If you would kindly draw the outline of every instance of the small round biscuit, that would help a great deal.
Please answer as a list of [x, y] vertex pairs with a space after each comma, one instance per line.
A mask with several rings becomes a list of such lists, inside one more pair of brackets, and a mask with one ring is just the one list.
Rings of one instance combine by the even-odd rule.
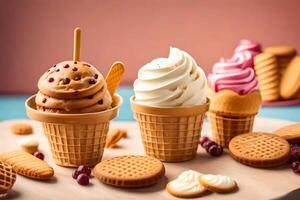
[[33, 130], [32, 126], [30, 124], [21, 122], [16, 122], [18, 123], [13, 123], [11, 126], [11, 130], [14, 134], [19, 135], [25, 135], [32, 134]]
[[285, 139], [289, 142], [292, 143], [296, 143], [300, 142], [300, 123], [296, 123], [298, 124], [294, 124], [286, 126], [285, 126], [273, 132], [275, 134]]
[[31, 154], [32, 154], [39, 150], [38, 149], [39, 143], [37, 139], [33, 137], [25, 137], [27, 138], [23, 138], [20, 143], [22, 150], [27, 152]]
[[218, 193], [227, 193], [232, 192], [238, 189], [238, 185], [237, 184], [234, 180], [227, 176], [222, 175], [218, 175], [206, 174], [207, 175], [202, 175], [200, 179], [200, 183], [207, 189], [210, 191]]
[[185, 171], [179, 175], [176, 179], [172, 181], [167, 184], [166, 189], [170, 194], [176, 197], [183, 198], [192, 198], [199, 197], [205, 194], [207, 191], [199, 182], [202, 175], [202, 174], [196, 171], [192, 170], [187, 170], [189, 171]]

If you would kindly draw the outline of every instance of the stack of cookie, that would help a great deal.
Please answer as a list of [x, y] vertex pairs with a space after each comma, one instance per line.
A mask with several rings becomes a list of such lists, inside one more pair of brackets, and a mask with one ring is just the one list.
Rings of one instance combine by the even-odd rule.
[[279, 99], [279, 94], [280, 74], [276, 57], [272, 54], [268, 53], [261, 53], [254, 58], [255, 69], [257, 77], [259, 84], [260, 91], [262, 98], [263, 101], [273, 101]]
[[[300, 74], [300, 70], [294, 68], [300, 68], [300, 63], [297, 61], [291, 61], [296, 59], [297, 52], [295, 48], [288, 46], [273, 46], [265, 48], [263, 52], [255, 57], [254, 60], [256, 74], [259, 82], [259, 86], [261, 94], [263, 101], [267, 102], [272, 101], [276, 101], [282, 99], [291, 99], [297, 97], [300, 87]], [[289, 84], [289, 79], [293, 80], [291, 84]]]

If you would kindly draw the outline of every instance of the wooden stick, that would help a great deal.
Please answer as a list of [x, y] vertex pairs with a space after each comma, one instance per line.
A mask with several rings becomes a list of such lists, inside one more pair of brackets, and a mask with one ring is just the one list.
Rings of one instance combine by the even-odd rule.
[[76, 27], [74, 30], [74, 40], [73, 55], [73, 60], [76, 61], [80, 61], [80, 51], [81, 35], [81, 31], [80, 27]]

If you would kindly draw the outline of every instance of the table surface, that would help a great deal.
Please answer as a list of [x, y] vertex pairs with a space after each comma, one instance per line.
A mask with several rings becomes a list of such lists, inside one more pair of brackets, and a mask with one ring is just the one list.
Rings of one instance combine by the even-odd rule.
[[[34, 134], [40, 142], [40, 148], [46, 157], [46, 161], [55, 169], [55, 176], [51, 181], [45, 182], [32, 180], [21, 176], [17, 176], [17, 180], [12, 191], [8, 194], [8, 199], [21, 199], [25, 200], [40, 199], [62, 199], [62, 198], [75, 200], [88, 199], [134, 199], [138, 200], [159, 199], [178, 199], [168, 194], [164, 189], [167, 182], [173, 179], [185, 170], [193, 169], [203, 173], [220, 174], [227, 175], [236, 180], [239, 186], [239, 191], [229, 194], [224, 195], [212, 193], [200, 199], [220, 199], [224, 200], [228, 199], [232, 200], [237, 199], [270, 199], [284, 194], [300, 186], [300, 178], [292, 172], [288, 165], [279, 168], [269, 169], [258, 169], [249, 167], [241, 164], [235, 161], [226, 153], [220, 157], [214, 158], [210, 156], [199, 147], [197, 157], [190, 161], [178, 163], [165, 163], [166, 171], [166, 176], [162, 181], [155, 185], [147, 188], [135, 189], [121, 189], [105, 185], [99, 182], [96, 178], [92, 178], [90, 186], [85, 187], [78, 185], [71, 176], [73, 169], [60, 167], [54, 164], [51, 157], [46, 139], [42, 132], [41, 124], [33, 121], [25, 120], [33, 125], [34, 129]], [[126, 127], [129, 131], [129, 138], [121, 140], [117, 148], [105, 150], [103, 159], [107, 159], [116, 156], [131, 154], [144, 155], [140, 134], [136, 122], [113, 122], [112, 127]], [[11, 133], [9, 129], [12, 120], [0, 122], [0, 152], [18, 149], [20, 139], [27, 136], [18, 136]], [[279, 120], [261, 118], [257, 118], [255, 124], [254, 130], [261, 131], [272, 131], [280, 127], [290, 124], [292, 122]], [[211, 131], [208, 124], [205, 120], [202, 133], [209, 135]]]
[[[0, 95], [0, 120], [11, 119], [18, 119], [16, 118], [22, 119], [27, 118], [25, 112], [24, 103], [28, 96], [21, 95]], [[266, 107], [262, 107], [258, 115], [264, 117], [272, 118], [277, 119], [282, 119], [292, 121], [300, 121], [300, 106], [293, 106], [289, 107], [271, 107], [273, 108]], [[118, 121], [133, 121], [133, 116], [131, 111], [130, 106], [129, 98], [133, 95], [132, 87], [123, 86], [119, 88], [118, 92], [123, 98], [123, 104], [121, 107], [119, 116]]]

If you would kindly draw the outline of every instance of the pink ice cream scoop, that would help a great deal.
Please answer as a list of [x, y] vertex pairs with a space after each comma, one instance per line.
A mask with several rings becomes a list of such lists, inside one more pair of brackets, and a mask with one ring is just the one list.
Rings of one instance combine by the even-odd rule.
[[208, 76], [208, 83], [211, 88], [216, 92], [227, 89], [235, 92], [241, 95], [245, 95], [255, 90], [258, 90], [258, 84], [253, 67], [253, 57], [250, 51], [237, 51], [231, 59], [222, 59], [213, 66], [212, 72]]

